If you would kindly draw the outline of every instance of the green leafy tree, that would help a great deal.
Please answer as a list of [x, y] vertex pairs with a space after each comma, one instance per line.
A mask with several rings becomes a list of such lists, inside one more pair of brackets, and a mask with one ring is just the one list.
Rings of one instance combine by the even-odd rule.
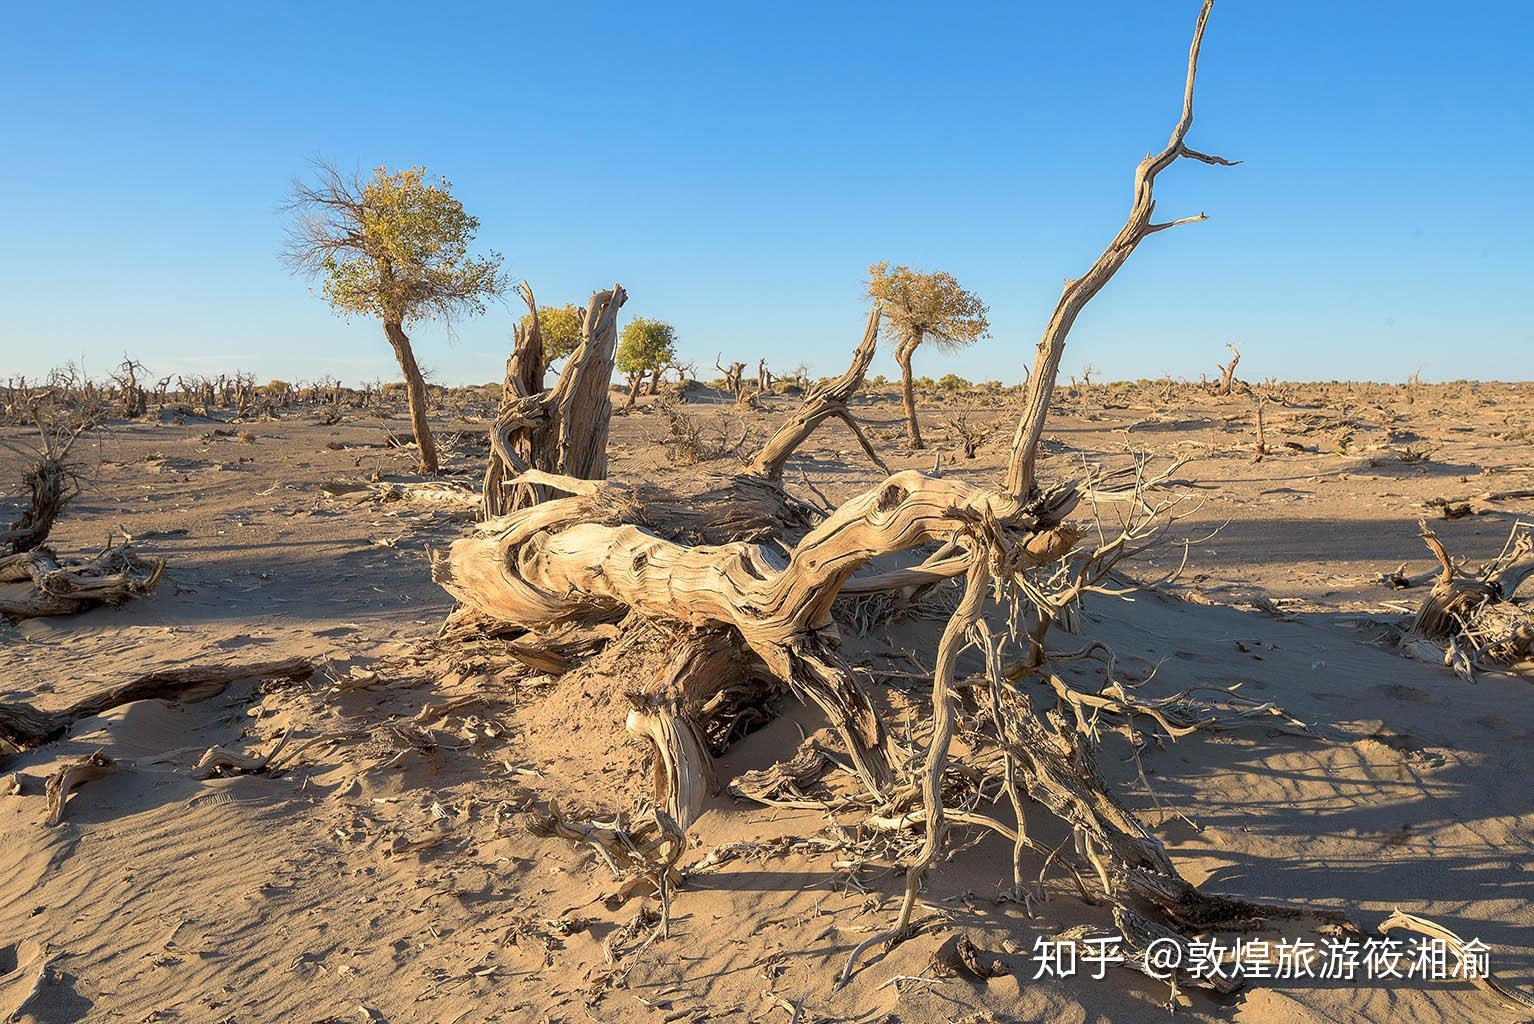
[[629, 388], [626, 408], [634, 405], [646, 373], [658, 373], [675, 359], [675, 331], [670, 323], [641, 317], [630, 322], [623, 328], [615, 357], [615, 368], [627, 377]]
[[924, 272], [903, 266], [891, 268], [887, 261], [870, 265], [866, 293], [883, 308], [885, 329], [896, 342], [895, 356], [902, 373], [903, 396], [910, 443], [916, 448], [924, 447], [917, 418], [911, 364], [915, 350], [930, 338], [942, 350], [956, 350], [987, 336], [989, 331], [988, 309], [978, 297], [962, 288], [952, 275], [942, 271]]
[[320, 164], [314, 181], [295, 180], [286, 208], [294, 218], [282, 256], [291, 269], [321, 283], [323, 297], [341, 314], [372, 316], [380, 320], [403, 374], [422, 472], [436, 472], [439, 463], [427, 420], [427, 389], [405, 328], [422, 320], [452, 321], [484, 312], [486, 301], [502, 293], [508, 283], [501, 271], [502, 256], [493, 252], [480, 256], [469, 254], [479, 223], [452, 194], [449, 180], [429, 177], [421, 166], [392, 172], [381, 166], [367, 178], [344, 175], [332, 165]]
[[[573, 304], [561, 306], [540, 306], [538, 313], [539, 328], [543, 343], [544, 360], [549, 363], [568, 357], [581, 342], [581, 318], [583, 311]], [[524, 327], [531, 327], [531, 313], [523, 315], [521, 322]]]

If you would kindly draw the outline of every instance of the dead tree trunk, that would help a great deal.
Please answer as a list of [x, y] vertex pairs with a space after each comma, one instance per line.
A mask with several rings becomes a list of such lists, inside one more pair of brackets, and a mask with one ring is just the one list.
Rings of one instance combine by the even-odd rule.
[[74, 614], [96, 604], [116, 604], [154, 592], [164, 567], [164, 561], [139, 558], [125, 545], [112, 547], [85, 561], [59, 561], [49, 547], [42, 546], [16, 554], [0, 556], [0, 615], [23, 618]]
[[781, 481], [785, 462], [826, 419], [834, 417], [843, 420], [853, 432], [865, 452], [882, 471], [889, 473], [888, 467], [877, 453], [848, 408], [848, 401], [861, 385], [875, 352], [881, 313], [877, 304], [870, 312], [864, 337], [854, 352], [852, 362], [840, 377], [816, 385], [807, 393], [798, 410], [766, 443], [754, 461], [750, 472], [774, 482]]
[[1235, 371], [1242, 355], [1233, 343], [1227, 343], [1226, 347], [1232, 352], [1232, 358], [1228, 364], [1217, 364], [1221, 372], [1221, 381], [1216, 385], [1215, 393], [1220, 396], [1226, 396], [1230, 395], [1235, 384]]
[[554, 388], [543, 391], [543, 345], [531, 290], [523, 285], [523, 298], [534, 311], [528, 329], [518, 328], [516, 346], [508, 363], [501, 408], [490, 431], [491, 455], [484, 484], [484, 508], [488, 519], [545, 500], [548, 491], [526, 483], [511, 487], [512, 478], [530, 469], [588, 479], [602, 479], [607, 475], [606, 447], [612, 409], [609, 388], [617, 337], [616, 317], [627, 296], [621, 286], [593, 294], [582, 321], [582, 341], [566, 361]]
[[765, 396], [771, 393], [772, 383], [772, 375], [767, 366], [765, 357], [759, 359], [757, 374], [757, 385], [759, 395]]
[[1517, 591], [1534, 572], [1534, 534], [1518, 529], [1501, 555], [1472, 576], [1458, 570], [1435, 532], [1419, 519], [1420, 534], [1440, 564], [1440, 574], [1423, 600], [1401, 645], [1415, 657], [1444, 664], [1466, 679], [1472, 679], [1475, 669], [1518, 662], [1534, 652], [1534, 616], [1515, 602]]
[[517, 290], [530, 311], [528, 318], [514, 327], [514, 347], [507, 361], [497, 424], [490, 430], [491, 446], [483, 488], [485, 517], [490, 518], [508, 513], [516, 507], [516, 492], [505, 487], [506, 481], [527, 468], [553, 470], [554, 437], [547, 421], [541, 423], [518, 415], [518, 410], [543, 393], [547, 364], [535, 297], [527, 282], [522, 282]]
[[625, 502], [616, 486], [530, 473], [530, 480], [566, 490], [576, 496], [543, 503], [499, 520], [477, 536], [454, 542], [449, 555], [437, 562], [433, 578], [459, 600], [485, 614], [535, 632], [573, 619], [609, 617], [625, 612], [707, 628], [732, 627], [784, 685], [818, 704], [842, 735], [862, 777], [872, 791], [880, 794], [890, 780], [881, 724], [856, 677], [834, 652], [830, 607], [847, 578], [871, 559], [946, 538], [981, 521], [1005, 522], [1027, 534], [1019, 564], [1046, 564], [1071, 549], [1080, 535], [1058, 521], [1074, 504], [1073, 497], [1035, 514], [960, 482], [903, 472], [846, 503], [800, 541], [785, 563], [775, 546], [740, 543], [686, 548], [634, 526], [610, 522]]
[[1255, 420], [1256, 428], [1255, 450], [1252, 460], [1254, 464], [1260, 462], [1267, 454], [1265, 435], [1264, 412], [1265, 399], [1259, 395], [1256, 400]]
[[744, 362], [732, 362], [727, 368], [720, 363], [720, 357], [716, 357], [716, 367], [723, 375], [727, 389], [735, 395], [738, 401], [744, 393], [745, 389], [743, 377], [746, 367]]
[[[72, 476], [65, 467], [65, 461], [75, 441], [83, 431], [83, 427], [61, 440], [53, 436], [45, 422], [39, 422], [41, 441], [36, 462], [23, 474], [23, 483], [28, 493], [28, 503], [16, 521], [0, 531], [0, 549], [15, 554], [31, 551], [44, 543], [64, 506], [75, 494], [71, 484]], [[34, 421], [40, 419], [35, 403], [32, 409]]]
[[438, 471], [438, 458], [427, 418], [427, 399], [425, 383], [413, 353], [411, 343], [400, 322], [385, 319], [384, 330], [398, 361], [405, 383], [412, 428], [419, 451], [419, 468], [422, 473], [433, 474]]

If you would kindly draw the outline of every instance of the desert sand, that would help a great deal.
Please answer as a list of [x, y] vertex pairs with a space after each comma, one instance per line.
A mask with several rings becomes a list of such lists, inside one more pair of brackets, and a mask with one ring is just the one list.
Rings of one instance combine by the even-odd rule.
[[[155, 594], [117, 607], [0, 625], [0, 702], [52, 710], [157, 668], [312, 658], [318, 670], [301, 682], [257, 678], [113, 708], [0, 765], [20, 791], [0, 798], [0, 1020], [51, 1021], [1090, 1021], [1201, 1021], [1514, 1021], [1520, 1014], [1466, 981], [1300, 979], [1258, 982], [1223, 998], [1110, 967], [1105, 977], [1035, 978], [1035, 940], [1107, 918], [1056, 871], [1022, 900], [1011, 886], [1009, 842], [960, 823], [919, 898], [916, 937], [865, 957], [844, 988], [835, 987], [851, 949], [891, 926], [905, 882], [898, 865], [847, 867], [844, 841], [861, 816], [712, 795], [690, 831], [664, 934], [652, 891], [613, 900], [619, 883], [592, 849], [527, 830], [547, 801], [586, 819], [638, 814], [649, 798], [649, 747], [624, 731], [623, 658], [605, 655], [558, 677], [526, 668], [496, 646], [435, 639], [454, 602], [433, 580], [428, 556], [467, 532], [474, 513], [334, 485], [414, 481], [412, 451], [384, 443], [408, 423], [350, 409], [333, 425], [299, 406], [236, 425], [225, 411], [110, 421], [76, 446], [83, 487], [49, 540], [59, 551], [88, 552], [119, 535], [167, 565]], [[1533, 977], [1534, 705], [1527, 666], [1462, 677], [1406, 656], [1397, 644], [1437, 565], [1416, 529], [1425, 516], [1453, 555], [1472, 564], [1496, 555], [1534, 501], [1477, 496], [1534, 487], [1534, 385], [1285, 384], [1265, 387], [1267, 456], [1255, 463], [1253, 399], [1145, 381], [1060, 389], [1045, 434], [1043, 476], [1063, 479], [1143, 453], [1158, 467], [1183, 458], [1172, 485], [1191, 501], [1175, 536], [1198, 539], [1177, 579], [1122, 596], [1088, 595], [1082, 631], [1114, 647], [1121, 675], [1150, 698], [1198, 685], [1229, 686], [1283, 710], [1281, 722], [1141, 744], [1106, 737], [1100, 763], [1113, 793], [1149, 823], [1187, 879], [1213, 892], [1338, 910], [1370, 929], [1399, 907], [1486, 943], [1497, 976], [1525, 989]], [[928, 450], [906, 449], [897, 392], [869, 385], [853, 405], [892, 470], [916, 468], [983, 484], [998, 478], [1019, 395], [1016, 389], [921, 395]], [[844, 636], [843, 655], [871, 673], [873, 697], [895, 734], [920, 736], [931, 713], [923, 682], [946, 615], [919, 608]], [[685, 489], [740, 468], [737, 454], [680, 465], [654, 398], [613, 421], [611, 478]], [[804, 743], [835, 753], [839, 739], [817, 712], [784, 693], [763, 726], [736, 740], [718, 763], [721, 781], [785, 760]], [[827, 424], [789, 462], [790, 492], [836, 503], [882, 479], [843, 426]], [[718, 394], [694, 387], [684, 412], [746, 456], [798, 400], [780, 394], [745, 417]], [[479, 488], [489, 405], [436, 410], [446, 479]], [[66, 762], [99, 751], [118, 769], [76, 789], [58, 825], [46, 824], [45, 780]], [[261, 753], [290, 735], [278, 770], [210, 779], [195, 766], [209, 748]], [[960, 933], [1001, 965], [986, 981], [934, 971], [933, 951]], [[1184, 558], [1175, 544], [1127, 568], [1127, 579], [1156, 580]], [[966, 460], [950, 421], [1002, 425]], [[1434, 498], [1469, 502], [1470, 513], [1448, 520]], [[5, 454], [0, 480], [20, 479], [22, 457]], [[1397, 590], [1384, 580], [1400, 566], [1418, 585]]]

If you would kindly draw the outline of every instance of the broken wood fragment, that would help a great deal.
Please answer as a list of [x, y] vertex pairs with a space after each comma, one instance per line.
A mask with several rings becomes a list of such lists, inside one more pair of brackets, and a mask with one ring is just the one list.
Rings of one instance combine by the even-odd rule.
[[58, 769], [46, 782], [45, 793], [47, 804], [46, 825], [57, 825], [63, 821], [65, 804], [71, 791], [86, 782], [101, 778], [115, 771], [117, 766], [115, 760], [98, 751], [87, 756], [70, 761]]

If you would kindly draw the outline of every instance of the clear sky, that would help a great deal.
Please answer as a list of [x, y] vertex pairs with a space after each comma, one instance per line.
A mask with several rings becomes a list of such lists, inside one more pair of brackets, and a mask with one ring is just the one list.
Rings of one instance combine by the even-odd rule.
[[[421, 164], [448, 177], [514, 279], [529, 278], [542, 302], [579, 301], [617, 280], [630, 292], [626, 313], [673, 321], [683, 355], [710, 367], [715, 355], [839, 372], [861, 332], [865, 265], [879, 259], [949, 270], [991, 305], [993, 337], [956, 357], [920, 352], [916, 372], [1017, 381], [1066, 277], [1080, 274], [1123, 223], [1134, 163], [1163, 144], [1175, 120], [1196, 0], [1097, 3], [635, 4], [8, 4], [0, 45], [0, 377], [81, 358], [98, 374], [129, 352], [157, 373], [250, 370], [265, 377], [388, 378], [398, 374], [378, 324], [340, 319], [277, 261], [288, 180], [317, 155], [347, 167]], [[1191, 145], [1246, 162], [1230, 170], [1185, 161], [1160, 179], [1158, 217], [1208, 212], [1210, 221], [1151, 236], [1076, 324], [1065, 356], [1067, 375], [1092, 362], [1102, 377], [1199, 376], [1240, 341], [1244, 377], [1401, 379], [1422, 364], [1425, 378], [1534, 378], [1534, 113], [1534, 5], [1221, 0], [1206, 36]], [[417, 355], [448, 384], [499, 379], [517, 310], [503, 304], [455, 330], [417, 329]]]

